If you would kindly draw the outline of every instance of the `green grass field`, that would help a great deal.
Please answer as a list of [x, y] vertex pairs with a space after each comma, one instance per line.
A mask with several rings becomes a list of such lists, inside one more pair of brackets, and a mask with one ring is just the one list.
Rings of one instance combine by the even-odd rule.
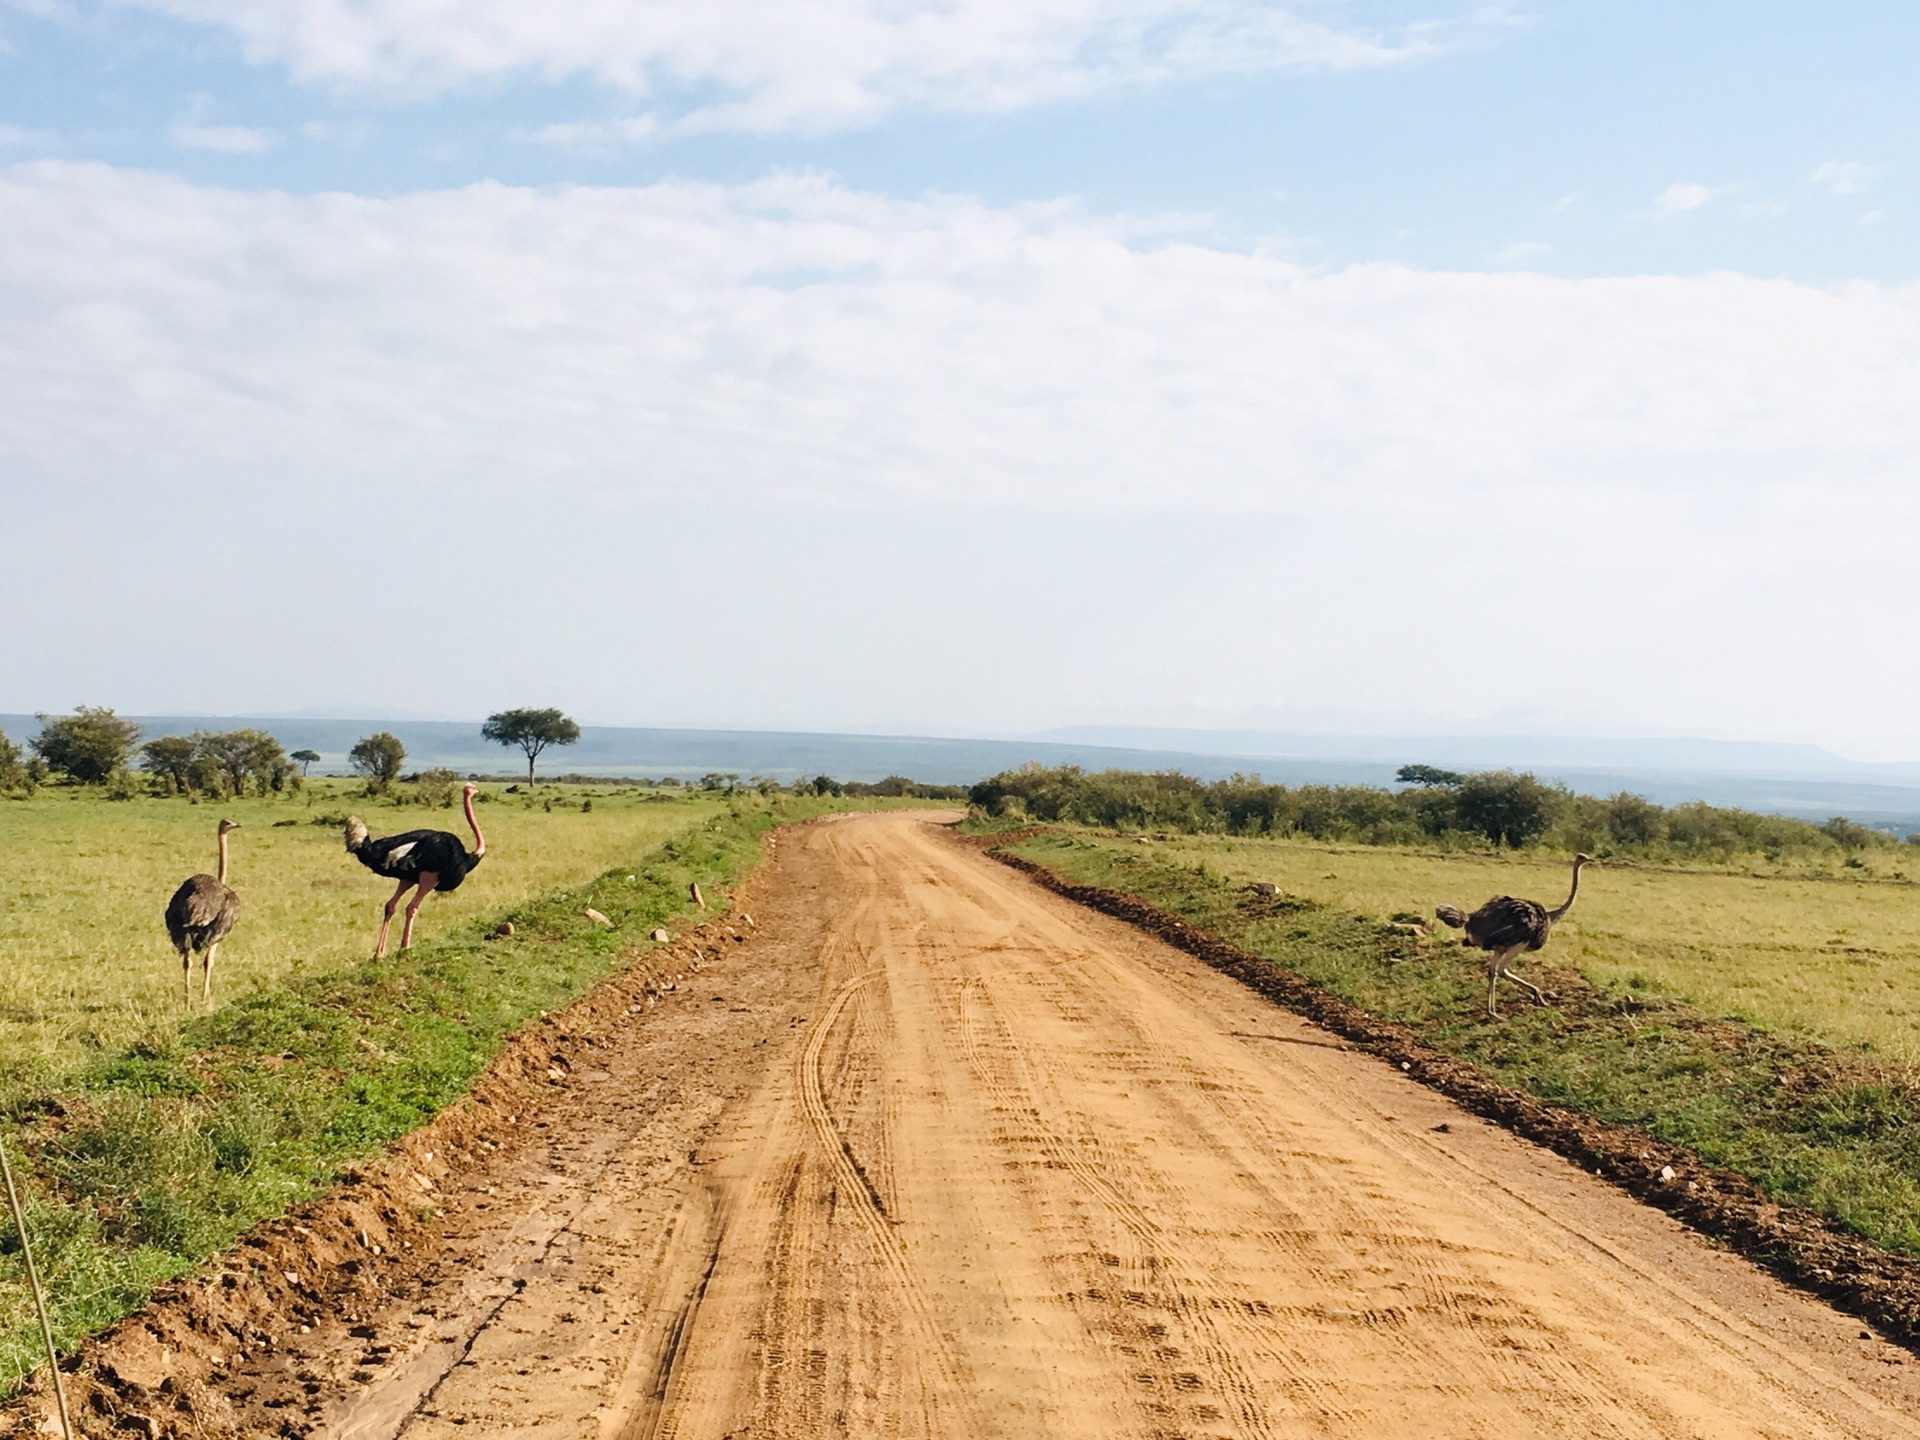
[[[0, 1055], [6, 1068], [64, 1062], [89, 1049], [117, 1049], [176, 1030], [183, 1016], [181, 968], [165, 934], [161, 915], [175, 887], [190, 874], [215, 870], [214, 827], [223, 815], [243, 825], [232, 837], [229, 882], [242, 897], [241, 920], [218, 954], [213, 999], [218, 1004], [370, 957], [382, 906], [393, 888], [343, 851], [339, 824], [315, 819], [358, 812], [378, 836], [421, 827], [447, 830], [472, 843], [460, 811], [367, 799], [348, 782], [316, 781], [292, 797], [189, 804], [179, 799], [106, 800], [97, 789], [50, 789], [29, 800], [0, 800], [0, 971], [8, 979], [0, 1005]], [[718, 813], [725, 805], [715, 794], [551, 785], [521, 795], [488, 785], [475, 809], [488, 841], [487, 858], [454, 895], [431, 898], [421, 910], [415, 938], [427, 939], [601, 872]]]
[[[1839, 870], [1830, 878], [1690, 871], [1616, 864], [1586, 871], [1578, 904], [1550, 941], [1551, 960], [1577, 967], [1599, 984], [1679, 999], [1706, 1013], [1740, 1018], [1769, 1031], [1868, 1046], [1894, 1064], [1920, 1064], [1920, 884]], [[1568, 858], [1543, 854], [1477, 855], [1288, 840], [1183, 837], [1140, 847], [1170, 865], [1201, 865], [1234, 881], [1269, 880], [1285, 891], [1349, 912], [1384, 918], [1408, 912], [1431, 918], [1437, 902], [1471, 910], [1495, 894], [1508, 893], [1557, 905], [1567, 896]]]

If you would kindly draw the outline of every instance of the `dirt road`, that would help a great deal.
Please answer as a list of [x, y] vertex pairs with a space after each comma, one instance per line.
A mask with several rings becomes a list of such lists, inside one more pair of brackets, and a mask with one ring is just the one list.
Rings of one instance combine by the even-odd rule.
[[624, 1094], [640, 1061], [607, 1060], [597, 1113], [632, 1117], [610, 1138], [569, 1132], [517, 1173], [471, 1180], [496, 1209], [453, 1221], [461, 1262], [428, 1305], [404, 1295], [357, 1333], [407, 1336], [380, 1371], [347, 1374], [352, 1341], [320, 1335], [291, 1364], [323, 1391], [323, 1433], [354, 1440], [495, 1432], [614, 1437], [1011, 1436], [1920, 1436], [1920, 1392], [1909, 1356], [1550, 1156], [1496, 1130], [1174, 951], [1054, 898], [913, 816], [872, 816], [814, 826], [785, 840], [755, 940], [700, 977], [699, 1004], [636, 1049], [697, 1033], [704, 1053], [676, 1052], [685, 1096]]

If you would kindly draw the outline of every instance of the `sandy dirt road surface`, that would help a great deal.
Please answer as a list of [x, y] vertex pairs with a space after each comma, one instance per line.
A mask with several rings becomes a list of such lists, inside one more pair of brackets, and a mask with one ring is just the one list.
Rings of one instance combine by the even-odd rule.
[[448, 1199], [447, 1261], [430, 1292], [400, 1293], [354, 1332], [383, 1342], [359, 1358], [343, 1327], [277, 1359], [315, 1397], [314, 1433], [355, 1440], [493, 1433], [606, 1437], [1029, 1436], [1920, 1437], [1920, 1390], [1910, 1356], [1560, 1161], [1484, 1123], [1171, 949], [1048, 894], [914, 815], [841, 819], [788, 833], [763, 884], [757, 935], [705, 973], [682, 1011], [651, 1018], [570, 1089], [548, 1140]]

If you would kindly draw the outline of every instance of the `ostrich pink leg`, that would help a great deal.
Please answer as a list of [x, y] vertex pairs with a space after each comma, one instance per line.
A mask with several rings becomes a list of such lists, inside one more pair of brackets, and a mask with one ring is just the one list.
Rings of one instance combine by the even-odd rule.
[[402, 881], [394, 894], [386, 904], [376, 946], [375, 959], [383, 958], [386, 953], [387, 939], [390, 922], [401, 898], [414, 882]]
[[218, 941], [209, 946], [203, 957], [203, 1000], [210, 999], [210, 992], [211, 974], [218, 946]]
[[417, 892], [406, 908], [400, 949], [404, 951], [410, 948], [412, 930], [416, 914], [425, 899], [437, 886], [438, 875], [434, 872], [422, 872], [419, 878]]

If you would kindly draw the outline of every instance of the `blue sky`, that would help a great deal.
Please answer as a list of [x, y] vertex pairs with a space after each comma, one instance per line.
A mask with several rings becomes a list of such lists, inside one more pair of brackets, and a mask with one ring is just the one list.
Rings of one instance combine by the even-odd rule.
[[[106, 703], [151, 713], [352, 705], [466, 715], [538, 695], [602, 721], [1014, 732], [1076, 721], [1711, 735], [1811, 740], [1863, 756], [1907, 758], [1920, 684], [1889, 663], [1920, 616], [1905, 543], [1920, 515], [1920, 294], [1915, 275], [1916, 10], [1890, 5], [1244, 3], [1240, 0], [840, 0], [518, 6], [506, 0], [0, 0], [0, 503], [42, 540], [0, 579], [15, 655], [0, 681], [0, 710]], [[181, 667], [169, 639], [214, 615], [248, 663]]]
[[[1401, 62], [1276, 73], [1201, 73], [1182, 81], [1124, 80], [1079, 98], [990, 107], [922, 100], [869, 116], [812, 116], [769, 130], [558, 142], [540, 133], [698, 107], [700, 86], [657, 97], [574, 68], [570, 73], [449, 73], [397, 83], [341, 71], [300, 80], [285, 57], [252, 63], [234, 29], [131, 8], [27, 5], [4, 15], [0, 123], [15, 129], [9, 157], [55, 156], [155, 168], [221, 185], [386, 194], [493, 179], [512, 184], [644, 184], [674, 176], [744, 182], [773, 169], [827, 170], [859, 189], [899, 195], [954, 191], [1001, 204], [1073, 196], [1100, 212], [1188, 214], [1222, 245], [1285, 244], [1318, 263], [1386, 260], [1444, 268], [1518, 264], [1572, 276], [1723, 268], [1817, 280], [1914, 277], [1913, 149], [1920, 134], [1920, 91], [1911, 83], [1920, 12], [1906, 5], [1668, 5], [1629, 1], [1506, 8], [1327, 3], [1303, 9], [1391, 42], [1409, 26], [1435, 21], [1434, 51]], [[1694, 210], [1674, 212], [1658, 202], [1676, 184], [1710, 192]]]

